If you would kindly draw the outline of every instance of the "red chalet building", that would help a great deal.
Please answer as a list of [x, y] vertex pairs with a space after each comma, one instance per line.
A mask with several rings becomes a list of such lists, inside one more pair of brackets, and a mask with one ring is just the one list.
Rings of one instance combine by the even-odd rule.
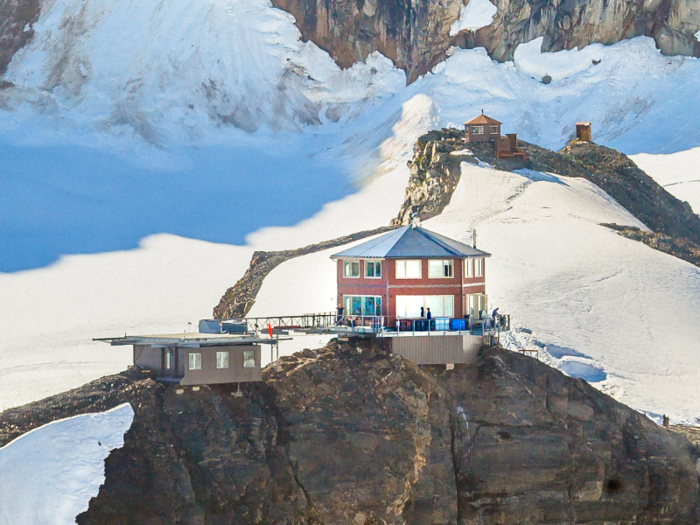
[[398, 319], [418, 319], [426, 316], [429, 308], [432, 318], [464, 319], [467, 314], [472, 320], [482, 317], [487, 308], [487, 298], [485, 284], [485, 260], [490, 254], [415, 225], [409, 225], [390, 232], [330, 257], [337, 261], [338, 300], [344, 307], [347, 316], [383, 316], [385, 326], [394, 327]]

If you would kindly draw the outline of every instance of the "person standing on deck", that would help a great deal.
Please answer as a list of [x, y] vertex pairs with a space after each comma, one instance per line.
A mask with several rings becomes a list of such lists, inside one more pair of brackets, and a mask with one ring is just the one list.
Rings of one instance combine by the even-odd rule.
[[425, 308], [422, 306], [421, 305], [420, 312], [420, 317], [423, 318], [425, 317]]
[[343, 318], [344, 308], [343, 303], [339, 303], [337, 306], [336, 311], [337, 309], [336, 325], [340, 326]]
[[492, 313], [492, 323], [493, 327], [498, 327], [499, 308], [498, 307], [494, 309]]
[[428, 320], [432, 319], [432, 314], [429, 307], [428, 309], [427, 307], [427, 312], [426, 317]]

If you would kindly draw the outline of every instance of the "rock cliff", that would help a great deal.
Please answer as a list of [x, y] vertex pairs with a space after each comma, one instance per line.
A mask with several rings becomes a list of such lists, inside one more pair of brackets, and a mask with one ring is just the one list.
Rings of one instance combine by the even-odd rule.
[[469, 48], [485, 47], [491, 56], [500, 61], [510, 60], [519, 44], [544, 36], [542, 51], [555, 51], [580, 47], [593, 43], [611, 44], [627, 38], [644, 35], [653, 37], [662, 53], [700, 56], [700, 44], [693, 35], [700, 29], [700, 0], [615, 0], [606, 2], [529, 0], [495, 0], [497, 12], [491, 24], [475, 31], [466, 30], [454, 35], [450, 34], [452, 25], [459, 18], [463, 0], [445, 0], [438, 2], [395, 0], [273, 0], [274, 5], [293, 14], [304, 39], [312, 41], [328, 52], [343, 67], [348, 67], [376, 50], [392, 59], [396, 65], [406, 71], [410, 83], [445, 58], [450, 46]]
[[[627, 38], [643, 35], [653, 37], [662, 53], [700, 56], [700, 44], [694, 36], [700, 28], [700, 0], [617, 0], [592, 2], [584, 0], [494, 0], [497, 12], [491, 24], [475, 31], [466, 30], [452, 36], [451, 29], [468, 0], [442, 0], [438, 2], [404, 0], [272, 0], [273, 5], [293, 14], [304, 39], [312, 41], [325, 50], [344, 68], [376, 51], [392, 59], [396, 66], [405, 70], [410, 83], [446, 57], [450, 47], [485, 47], [491, 56], [500, 61], [512, 59], [517, 45], [543, 36], [543, 51], [554, 51], [584, 46], [593, 43], [611, 44]], [[33, 34], [32, 24], [37, 21], [45, 2], [41, 0], [8, 0], [0, 4], [0, 78], [15, 53], [31, 39]]]
[[49, 420], [130, 401], [137, 415], [122, 448], [112, 452], [106, 462], [106, 482], [78, 524], [310, 524], [503, 524], [698, 523], [698, 448], [681, 436], [661, 427], [577, 379], [569, 378], [533, 359], [499, 349], [489, 349], [477, 363], [454, 368], [422, 367], [386, 354], [369, 340], [346, 343], [334, 342], [316, 351], [308, 350], [282, 359], [280, 369], [266, 368], [263, 382], [242, 386], [243, 396], [235, 398], [227, 385], [178, 394], [135, 370], [100, 380], [77, 390], [0, 414], [0, 443]]

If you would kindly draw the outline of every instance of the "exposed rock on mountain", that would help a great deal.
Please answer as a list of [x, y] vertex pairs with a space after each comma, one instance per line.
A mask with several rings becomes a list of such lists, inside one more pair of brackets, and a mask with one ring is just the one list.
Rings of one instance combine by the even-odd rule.
[[0, 434], [3, 442], [46, 421], [130, 401], [136, 414], [123, 448], [113, 451], [106, 462], [106, 481], [78, 524], [217, 524], [221, 523], [332, 524], [397, 524], [664, 523], [698, 524], [698, 449], [681, 436], [659, 426], [578, 379], [569, 378], [533, 359], [492, 348], [474, 365], [459, 365], [453, 370], [418, 366], [387, 354], [367, 340], [350, 343], [331, 342], [326, 348], [283, 358], [279, 372], [268, 366], [262, 383], [244, 385], [242, 397], [231, 397], [228, 385], [177, 394], [134, 370], [0, 415]]
[[451, 44], [450, 28], [459, 17], [462, 0], [447, 0], [440, 2], [413, 2], [406, 0], [359, 0], [331, 2], [324, 0], [273, 0], [274, 5], [293, 14], [305, 40], [311, 40], [329, 53], [341, 67], [349, 67], [358, 60], [363, 60], [374, 51], [379, 51], [393, 61], [396, 66], [406, 71], [409, 83], [413, 81], [420, 75], [428, 71], [446, 56], [446, 52]]
[[466, 36], [469, 47], [485, 46], [490, 55], [500, 61], [511, 59], [517, 45], [544, 36], [542, 51], [555, 51], [584, 46], [593, 43], [611, 44], [625, 39], [643, 35], [653, 37], [662, 52], [669, 55], [679, 54], [693, 56], [700, 56], [700, 46], [693, 35], [700, 29], [700, 3], [696, 0], [640, 1], [615, 0], [608, 2], [590, 2], [583, 0], [575, 0], [568, 2], [550, 2], [535, 0], [496, 0], [498, 11], [492, 24]]
[[0, 5], [0, 78], [6, 71], [7, 67], [15, 52], [25, 45], [32, 37], [34, 33], [32, 24], [38, 20], [40, 9], [40, 0], [4, 0]]
[[594, 183], [615, 199], [633, 215], [651, 229], [654, 233], [623, 231], [623, 235], [640, 240], [655, 248], [695, 264], [700, 250], [700, 219], [686, 202], [678, 200], [639, 168], [625, 155], [615, 150], [589, 142], [573, 141], [557, 153], [522, 141], [517, 142], [527, 156], [525, 161], [499, 159], [495, 157], [492, 146], [486, 143], [467, 143], [462, 132], [454, 129], [445, 129], [438, 131], [432, 131], [420, 137], [414, 147], [414, 158], [408, 163], [411, 173], [404, 203], [397, 217], [392, 222], [393, 226], [409, 224], [412, 214], [425, 220], [440, 214], [449, 203], [460, 177], [459, 164], [464, 161], [475, 163], [482, 161], [502, 170], [508, 171], [525, 168], [575, 177], [582, 177]]
[[313, 253], [334, 247], [341, 246], [348, 243], [388, 231], [392, 227], [381, 227], [374, 230], [360, 232], [293, 250], [285, 250], [272, 252], [256, 251], [253, 255], [248, 269], [242, 278], [222, 296], [220, 302], [213, 310], [214, 319], [228, 319], [245, 317], [254, 304], [258, 293], [266, 276], [280, 264], [292, 258]]
[[544, 36], [542, 51], [555, 51], [585, 46], [592, 43], [612, 44], [624, 39], [644, 35], [653, 37], [662, 53], [700, 56], [700, 45], [693, 35], [700, 29], [700, 0], [694, 0], [589, 2], [582, 0], [567, 2], [549, 2], [538, 0], [496, 0], [497, 13], [491, 24], [475, 31], [465, 30], [454, 36], [450, 35], [451, 26], [460, 16], [462, 0], [449, 0], [441, 2], [410, 2], [403, 0], [359, 0], [331, 2], [324, 0], [273, 0], [273, 4], [293, 14], [304, 38], [312, 41], [328, 52], [344, 68], [377, 50], [392, 59], [397, 66], [405, 70], [410, 83], [446, 57], [447, 50], [453, 45], [466, 48], [485, 47], [491, 56], [500, 61], [510, 60], [519, 44]]
[[660, 233], [644, 231], [634, 227], [626, 226], [622, 226], [615, 224], [600, 224], [616, 231], [622, 236], [645, 243], [655, 249], [682, 259], [696, 266], [700, 267], [700, 246], [685, 239], [681, 239]]

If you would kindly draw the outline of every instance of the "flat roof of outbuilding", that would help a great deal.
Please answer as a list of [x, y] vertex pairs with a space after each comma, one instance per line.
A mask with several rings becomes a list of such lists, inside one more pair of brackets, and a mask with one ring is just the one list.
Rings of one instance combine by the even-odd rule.
[[129, 345], [148, 345], [192, 347], [201, 346], [267, 344], [275, 344], [279, 341], [292, 339], [290, 338], [268, 338], [252, 337], [247, 335], [225, 334], [204, 334], [196, 332], [189, 333], [140, 335], [107, 338], [95, 338], [94, 341], [99, 341], [108, 343], [114, 346]]

